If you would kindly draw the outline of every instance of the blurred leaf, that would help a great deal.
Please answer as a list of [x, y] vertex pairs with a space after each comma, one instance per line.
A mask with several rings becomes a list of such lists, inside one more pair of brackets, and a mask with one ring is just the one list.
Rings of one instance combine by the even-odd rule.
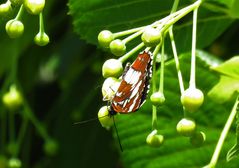
[[[201, 167], [207, 164], [210, 160], [216, 143], [230, 110], [229, 104], [219, 105], [205, 97], [205, 102], [199, 111], [194, 116], [198, 126], [198, 130], [205, 132], [206, 136], [207, 136], [205, 144], [200, 148], [195, 148], [191, 146], [189, 139], [178, 135], [175, 128], [177, 123], [183, 116], [183, 109], [180, 103], [180, 96], [175, 65], [173, 61], [171, 61], [166, 63], [165, 76], [165, 90], [166, 104], [159, 108], [158, 109], [158, 124], [159, 134], [165, 135], [165, 143], [159, 148], [151, 148], [145, 143], [147, 135], [151, 132], [151, 118], [152, 108], [149, 100], [138, 112], [127, 115], [117, 115], [117, 125], [122, 144], [124, 151], [121, 155], [125, 167], [135, 168], [139, 167], [150, 168], [161, 167], [159, 168], [180, 167], [186, 167], [190, 168], [195, 167]], [[217, 76], [209, 71], [209, 65], [204, 60], [205, 55], [202, 60], [197, 59], [197, 87], [201, 89], [205, 94], [214, 85], [217, 80]], [[190, 63], [190, 54], [182, 55], [180, 60], [184, 79], [184, 81], [189, 81]], [[226, 167], [230, 168], [237, 167], [239, 162], [232, 162], [227, 164], [223, 157], [219, 160], [218, 167]], [[227, 148], [233, 141], [231, 132], [222, 151], [222, 156], [225, 155]], [[204, 52], [197, 52], [202, 55]], [[213, 57], [210, 58], [212, 63]]]
[[234, 57], [218, 66], [214, 67], [211, 69], [221, 74], [220, 79], [220, 81], [212, 88], [208, 94], [211, 98], [220, 103], [222, 103], [231, 99], [233, 95], [237, 92], [239, 92], [239, 68], [238, 70], [239, 64], [239, 57], [237, 56]]
[[231, 16], [235, 18], [239, 18], [239, 9], [238, 11], [239, 5], [239, 1], [237, 0], [233, 0], [233, 2], [231, 6], [230, 11]]
[[[149, 0], [145, 1], [139, 0], [132, 1], [122, 0], [94, 0], [84, 1], [70, 0], [69, 3], [70, 13], [73, 17], [73, 22], [75, 30], [80, 36], [88, 42], [95, 44], [97, 44], [97, 37], [99, 32], [105, 29], [109, 29], [113, 32], [121, 31], [140, 26], [151, 24], [151, 23], [164, 17], [169, 14], [174, 0], [163, 1], [157, 0]], [[207, 46], [216, 38], [231, 24], [232, 20], [230, 17], [224, 14], [214, 13], [210, 11], [202, 6], [199, 11], [198, 24], [198, 35], [197, 44], [199, 48]], [[175, 37], [175, 41], [178, 42], [177, 47], [179, 51], [186, 51], [190, 50], [191, 46], [192, 19], [190, 15], [180, 20], [180, 23], [174, 26]], [[181, 2], [179, 8], [189, 5], [191, 1], [186, 0]]]

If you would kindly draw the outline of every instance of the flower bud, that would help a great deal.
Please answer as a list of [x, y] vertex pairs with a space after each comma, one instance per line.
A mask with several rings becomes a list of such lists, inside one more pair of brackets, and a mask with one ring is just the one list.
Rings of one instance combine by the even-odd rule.
[[109, 48], [110, 43], [114, 40], [114, 36], [113, 33], [108, 30], [104, 30], [100, 32], [98, 36], [98, 41], [101, 47], [108, 48]]
[[9, 20], [6, 25], [5, 27], [6, 31], [10, 38], [17, 38], [21, 36], [23, 34], [24, 30], [24, 26], [22, 22], [21, 21], [12, 19], [13, 20]]
[[110, 49], [111, 53], [117, 56], [123, 56], [121, 55], [125, 54], [126, 50], [126, 46], [124, 42], [122, 40], [118, 39], [114, 40], [110, 43]]
[[108, 60], [103, 64], [102, 69], [102, 74], [104, 78], [111, 77], [119, 77], [123, 70], [123, 68], [122, 64], [119, 60], [115, 59], [110, 59]]
[[190, 88], [190, 87], [184, 91], [181, 97], [181, 102], [185, 109], [186, 110], [189, 112], [195, 112], [202, 104], [204, 100], [204, 96], [201, 90], [200, 90], [196, 88]]
[[109, 129], [113, 124], [113, 120], [109, 113], [108, 107], [106, 106], [102, 106], [104, 107], [101, 107], [98, 113], [98, 118], [102, 126], [103, 127], [107, 129]]
[[157, 134], [157, 130], [153, 130], [147, 137], [146, 139], [146, 143], [152, 147], [160, 147], [162, 144], [164, 140], [164, 139], [163, 135]]
[[178, 133], [184, 136], [191, 137], [195, 132], [196, 128], [196, 124], [194, 120], [188, 118], [185, 118], [181, 119], [178, 123], [176, 128]]
[[120, 84], [120, 80], [116, 78], [112, 77], [110, 77], [106, 79], [105, 80], [103, 84], [102, 89], [103, 100], [106, 101], [112, 100], [112, 99], [114, 96], [116, 92], [117, 91]]

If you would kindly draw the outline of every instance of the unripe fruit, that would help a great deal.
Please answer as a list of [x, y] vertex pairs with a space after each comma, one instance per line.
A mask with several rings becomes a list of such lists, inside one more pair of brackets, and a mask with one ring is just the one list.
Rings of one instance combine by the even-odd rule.
[[11, 3], [8, 1], [7, 2], [0, 5], [0, 16], [2, 16], [6, 15], [10, 12], [12, 11]]
[[196, 133], [191, 137], [190, 138], [190, 142], [193, 146], [198, 147], [202, 146], [202, 145], [206, 140], [206, 135], [202, 132], [198, 132]]
[[5, 93], [2, 98], [3, 104], [10, 110], [15, 110], [21, 106], [23, 102], [23, 98], [21, 94], [17, 89], [16, 86], [12, 85], [14, 86], [11, 86], [9, 92]]
[[114, 96], [116, 92], [117, 91], [120, 84], [120, 80], [116, 78], [112, 77], [110, 77], [106, 79], [105, 80], [103, 84], [102, 89], [103, 100], [106, 101], [112, 100], [112, 99]]
[[109, 113], [108, 107], [106, 106], [102, 106], [104, 107], [101, 107], [98, 113], [98, 118], [102, 126], [103, 127], [107, 129], [109, 129], [113, 124], [113, 120]]
[[194, 120], [188, 118], [185, 118], [181, 119], [178, 123], [176, 128], [178, 133], [184, 136], [188, 136], [188, 137], [192, 136], [195, 132], [196, 128], [196, 124]]
[[48, 44], [49, 42], [49, 37], [45, 32], [43, 33], [39, 32], [34, 38], [34, 42], [38, 45], [40, 46], [44, 46]]
[[163, 93], [159, 91], [154, 93], [150, 96], [150, 99], [153, 105], [157, 106], [161, 105], [165, 102], [165, 98]]
[[21, 160], [20, 160], [17, 158], [11, 158], [10, 160], [9, 158], [8, 164], [8, 168], [21, 168], [22, 167], [22, 163]]
[[160, 147], [162, 144], [164, 140], [164, 139], [163, 135], [157, 134], [157, 130], [153, 130], [147, 137], [146, 139], [146, 143], [152, 147]]
[[115, 59], [110, 59], [108, 60], [103, 64], [102, 69], [102, 74], [104, 78], [111, 77], [118, 77], [122, 74], [123, 68], [122, 64], [119, 60]]
[[141, 37], [141, 40], [144, 42], [145, 46], [150, 47], [156, 46], [157, 45], [161, 42], [161, 38], [162, 38], [160, 30], [157, 29], [152, 27], [147, 27], [144, 31]]
[[27, 11], [31, 14], [36, 15], [41, 13], [44, 8], [45, 4], [45, 0], [24, 0], [24, 6]]
[[190, 87], [184, 91], [181, 97], [181, 102], [185, 109], [186, 110], [189, 112], [195, 112], [202, 104], [204, 100], [204, 96], [201, 90], [200, 90], [196, 88], [192, 88]]
[[58, 151], [59, 146], [57, 142], [58, 141], [56, 141], [52, 139], [48, 140], [47, 140], [44, 145], [43, 148], [44, 148], [44, 152], [49, 156], [54, 156]]
[[10, 38], [15, 38], [19, 37], [23, 34], [24, 30], [24, 26], [22, 22], [21, 21], [12, 19], [13, 20], [9, 20], [6, 25], [5, 27], [6, 31]]
[[104, 30], [100, 32], [98, 36], [98, 41], [100, 45], [101, 46], [105, 48], [109, 48], [110, 43], [114, 40], [114, 36], [113, 33], [108, 30]]
[[126, 46], [124, 42], [122, 40], [118, 39], [114, 40], [110, 43], [110, 49], [111, 53], [117, 56], [123, 56], [121, 55], [125, 54], [126, 50]]

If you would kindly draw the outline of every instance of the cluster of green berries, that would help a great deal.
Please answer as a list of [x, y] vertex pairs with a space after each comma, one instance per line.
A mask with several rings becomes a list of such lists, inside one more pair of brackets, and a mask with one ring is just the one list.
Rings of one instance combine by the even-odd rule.
[[[2, 102], [4, 106], [12, 115], [16, 114], [17, 111], [21, 115], [26, 115], [23, 117], [29, 117], [25, 112], [23, 107], [25, 106], [24, 98], [22, 94], [15, 84], [12, 84], [7, 92], [5, 92], [2, 96]], [[22, 167], [22, 163], [20, 159], [17, 156], [19, 152], [20, 147], [16, 140], [10, 141], [6, 146], [6, 150], [8, 154], [13, 157], [8, 158], [4, 155], [0, 155], [0, 167], [7, 168], [20, 168]], [[55, 140], [51, 138], [44, 138], [45, 142], [43, 146], [43, 149], [46, 155], [51, 156], [55, 155], [58, 151], [58, 142]], [[23, 110], [23, 113], [19, 112]]]
[[[178, 133], [182, 135], [190, 138], [190, 140], [191, 144], [197, 147], [202, 145], [206, 138], [205, 134], [202, 131], [198, 132], [196, 128], [196, 123], [193, 118], [189, 117], [183, 117], [178, 123], [176, 128]], [[202, 104], [204, 100], [204, 96], [201, 90], [198, 89], [194, 87], [189, 87], [189, 88], [185, 90], [181, 96], [181, 102], [184, 108], [185, 113], [189, 116], [197, 111]]]
[[[110, 101], [113, 97], [116, 92], [120, 82], [119, 78], [123, 71], [123, 67], [122, 63], [139, 50], [144, 46], [148, 49], [155, 47], [153, 58], [157, 55], [158, 51], [157, 48], [164, 44], [164, 38], [168, 32], [169, 28], [184, 15], [180, 15], [183, 13], [187, 13], [190, 11], [185, 8], [178, 11], [160, 20], [155, 22], [150, 25], [132, 29], [117, 33], [113, 33], [109, 30], [105, 30], [101, 31], [98, 35], [98, 41], [100, 46], [110, 51], [111, 53], [120, 58], [116, 59], [114, 58], [106, 60], [102, 67], [102, 74], [104, 78], [106, 78], [102, 88], [103, 99]], [[196, 131], [196, 124], [192, 117], [190, 117], [192, 113], [196, 112], [202, 104], [204, 100], [204, 96], [201, 90], [200, 90], [195, 87], [190, 87], [184, 91], [181, 96], [181, 102], [185, 113], [184, 117], [178, 123], [176, 129], [178, 133], [184, 136], [190, 137], [190, 141], [192, 145], [196, 146], [200, 146], [205, 140], [205, 133]], [[153, 130], [146, 139], [147, 144], [154, 147], [162, 145], [164, 139], [163, 136], [158, 133], [158, 132], [153, 123]], [[100, 110], [98, 114], [99, 119], [103, 127], [110, 128], [113, 122], [108, 110], [107, 106], [103, 106]], [[155, 91], [151, 94], [150, 99], [152, 105], [156, 108], [163, 105], [165, 101], [163, 90], [159, 89], [159, 91]], [[141, 43], [130, 51], [127, 52], [126, 44], [130, 41], [135, 38], [141, 34]], [[125, 35], [130, 35], [123, 39], [119, 39], [120, 36], [127, 36]], [[191, 68], [191, 74], [196, 73]], [[164, 52], [162, 46], [162, 54]], [[199, 6], [195, 6], [196, 9]], [[195, 85], [195, 83], [191, 85]]]
[[21, 18], [24, 8], [29, 13], [33, 15], [39, 15], [39, 24], [40, 22], [39, 28], [40, 26], [39, 31], [35, 37], [34, 36], [34, 41], [37, 45], [41, 46], [45, 46], [49, 43], [49, 39], [48, 35], [44, 32], [43, 19], [42, 12], [44, 8], [45, 4], [45, 0], [7, 0], [7, 2], [0, 5], [0, 17], [4, 17], [10, 15], [12, 12], [13, 8], [18, 8], [20, 5], [19, 11], [17, 15], [14, 19], [9, 20], [6, 24], [5, 28], [7, 33], [10, 38], [17, 38], [21, 36], [24, 32], [24, 25], [22, 21], [21, 22]]

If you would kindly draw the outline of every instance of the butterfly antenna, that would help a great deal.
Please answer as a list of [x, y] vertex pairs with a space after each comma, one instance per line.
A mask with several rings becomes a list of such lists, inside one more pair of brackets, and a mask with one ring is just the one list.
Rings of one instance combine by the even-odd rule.
[[107, 115], [99, 117], [86, 120], [78, 122], [73, 123], [73, 125], [84, 124], [90, 122], [95, 121], [101, 118], [107, 117], [109, 115]]
[[114, 116], [115, 115], [112, 116], [114, 125], [116, 132], [117, 137], [121, 151], [122, 153], [123, 151], [123, 150], [119, 136], [117, 128], [115, 123]]

